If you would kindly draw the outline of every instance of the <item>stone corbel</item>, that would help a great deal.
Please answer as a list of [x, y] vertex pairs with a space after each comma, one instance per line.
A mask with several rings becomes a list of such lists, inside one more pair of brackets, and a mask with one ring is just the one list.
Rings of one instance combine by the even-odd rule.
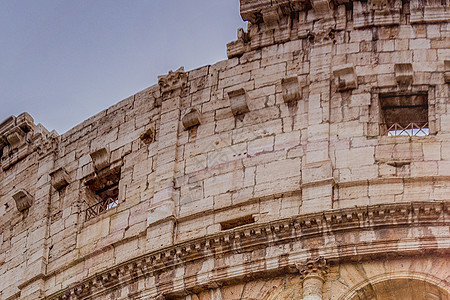
[[160, 87], [161, 93], [163, 95], [169, 93], [170, 93], [176, 90], [180, 90], [186, 87], [187, 85], [187, 75], [184, 71], [184, 67], [180, 67], [179, 69], [174, 72], [175, 71], [169, 71], [168, 75], [160, 76], [158, 76], [158, 83]]
[[444, 78], [446, 83], [450, 83], [450, 60], [445, 60], [444, 63]]
[[182, 123], [185, 129], [189, 129], [195, 126], [196, 126], [200, 125], [201, 121], [201, 114], [196, 108], [192, 108], [188, 113], [184, 115], [182, 119]]
[[408, 85], [412, 84], [413, 80], [413, 68], [411, 63], [403, 63], [399, 64], [395, 64], [394, 67], [394, 71], [396, 80], [398, 84], [403, 85]]
[[246, 50], [246, 44], [250, 41], [248, 33], [245, 32], [243, 28], [239, 28], [238, 31], [237, 35], [238, 39], [235, 41], [231, 42], [227, 44], [227, 54], [228, 58], [232, 58], [244, 54]]
[[230, 105], [232, 113], [236, 116], [239, 115], [249, 112], [249, 110], [247, 100], [247, 94], [244, 89], [239, 89], [234, 91], [228, 92], [228, 94], [230, 101]]
[[91, 153], [90, 154], [91, 158], [93, 162], [94, 168], [97, 173], [108, 166], [109, 166], [110, 162], [110, 154], [109, 149], [103, 148], [101, 148]]
[[70, 180], [70, 178], [68, 174], [64, 168], [61, 167], [50, 173], [52, 186], [58, 191], [60, 190], [69, 184]]
[[16, 204], [16, 206], [19, 212], [22, 212], [30, 208], [33, 203], [33, 198], [26, 190], [20, 189], [12, 196]]
[[299, 84], [298, 77], [299, 76], [290, 76], [292, 77], [283, 78], [281, 82], [282, 88], [282, 94], [284, 102], [287, 103], [294, 102], [300, 100], [302, 97], [302, 91]]
[[339, 66], [333, 68], [333, 74], [337, 91], [343, 91], [357, 88], [357, 76], [353, 65], [351, 64], [348, 64]]

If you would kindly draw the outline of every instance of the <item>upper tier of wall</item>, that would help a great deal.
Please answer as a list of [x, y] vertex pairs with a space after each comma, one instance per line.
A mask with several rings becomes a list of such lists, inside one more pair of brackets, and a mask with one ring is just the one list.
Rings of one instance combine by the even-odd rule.
[[[241, 0], [241, 16], [249, 22], [248, 32], [239, 29], [238, 40], [228, 45], [228, 60], [187, 72], [181, 69], [159, 77], [159, 83], [118, 103], [59, 136], [34, 123], [28, 113], [9, 118], [0, 124], [0, 242], [0, 299], [35, 299], [46, 296], [53, 299], [67, 293], [74, 293], [74, 286], [137, 257], [165, 249], [171, 249], [180, 244], [197, 249], [191, 242], [209, 236], [218, 236], [242, 225], [257, 226], [304, 215], [371, 205], [398, 204], [415, 201], [446, 201], [450, 192], [450, 111], [449, 92], [450, 72], [450, 13], [448, 1], [347, 1]], [[386, 125], [393, 120], [404, 127], [403, 122], [419, 124], [429, 134], [424, 136], [386, 136]], [[93, 205], [104, 197], [115, 198], [117, 192], [118, 204], [111, 203], [104, 211]], [[154, 289], [154, 281], [147, 288]]]

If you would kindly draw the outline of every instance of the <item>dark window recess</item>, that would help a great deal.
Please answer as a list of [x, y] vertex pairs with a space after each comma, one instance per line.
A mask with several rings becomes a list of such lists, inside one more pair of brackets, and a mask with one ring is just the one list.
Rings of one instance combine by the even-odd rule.
[[428, 112], [428, 100], [426, 94], [416, 94], [414, 95], [381, 95], [379, 96], [382, 115], [382, 121], [381, 128], [384, 135], [393, 136], [424, 136], [429, 135]]
[[116, 207], [118, 203], [120, 173], [120, 167], [104, 170], [94, 177], [86, 181], [86, 198], [85, 200], [89, 207], [86, 210], [86, 221], [111, 208]]
[[230, 220], [220, 223], [221, 227], [221, 230], [227, 230], [241, 226], [254, 223], [255, 222], [254, 218], [250, 215], [248, 216], [247, 216], [231, 220]]

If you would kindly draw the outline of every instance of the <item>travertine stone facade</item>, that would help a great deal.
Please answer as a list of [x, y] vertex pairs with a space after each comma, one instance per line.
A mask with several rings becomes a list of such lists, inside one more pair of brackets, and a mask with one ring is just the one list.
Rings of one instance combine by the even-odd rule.
[[317, 0], [240, 0], [242, 18], [248, 21], [248, 31], [238, 30], [238, 40], [228, 44], [228, 60], [187, 72], [181, 68], [158, 78], [158, 84], [124, 100], [89, 119], [62, 135], [47, 130], [25, 113], [0, 123], [0, 299], [175, 299], [179, 300], [288, 299], [450, 299], [449, 275], [450, 115], [449, 86], [450, 62], [450, 2], [446, 0], [369, 0], [365, 1]]

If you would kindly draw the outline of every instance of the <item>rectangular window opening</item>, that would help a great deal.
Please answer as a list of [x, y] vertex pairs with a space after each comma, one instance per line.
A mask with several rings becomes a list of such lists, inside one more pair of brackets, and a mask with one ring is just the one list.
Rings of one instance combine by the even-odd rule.
[[86, 221], [95, 217], [105, 211], [115, 207], [118, 205], [119, 187], [120, 176], [121, 174], [120, 167], [112, 169], [104, 170], [99, 174], [93, 178], [86, 181], [86, 197], [85, 201], [88, 205], [85, 217]]
[[379, 97], [382, 116], [381, 117], [382, 121], [381, 128], [384, 135], [391, 136], [426, 136], [430, 134], [428, 119], [428, 98], [426, 94], [416, 94], [412, 95], [380, 95]]
[[241, 226], [254, 223], [255, 221], [254, 217], [252, 215], [248, 215], [243, 217], [231, 220], [230, 220], [220, 223], [222, 231], [232, 229]]

